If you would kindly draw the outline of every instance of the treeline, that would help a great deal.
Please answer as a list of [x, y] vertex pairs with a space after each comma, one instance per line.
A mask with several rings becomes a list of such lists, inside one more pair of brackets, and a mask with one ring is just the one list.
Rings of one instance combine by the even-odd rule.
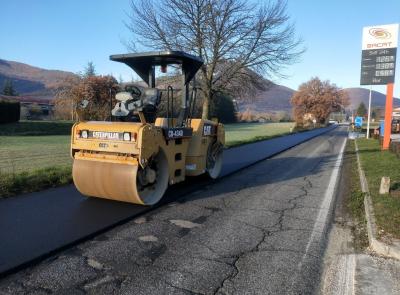
[[[0, 97], [0, 123], [10, 123], [19, 121], [20, 117], [21, 108], [19, 102], [11, 99], [1, 99]], [[3, 88], [0, 94], [7, 96], [14, 96], [18, 95], [14, 88], [13, 84], [11, 80], [6, 80], [4, 84]]]
[[249, 109], [248, 109], [243, 112], [238, 113], [237, 116], [237, 121], [240, 122], [244, 122], [248, 123], [257, 122], [263, 123], [270, 122], [289, 122], [293, 121], [289, 113], [285, 111], [281, 111], [261, 112], [256, 112]]
[[[96, 76], [94, 70], [92, 63], [90, 67], [90, 73], [87, 69], [83, 75], [67, 80], [62, 87], [58, 89], [55, 101], [55, 107], [54, 114], [56, 119], [69, 120], [109, 120], [111, 115], [111, 108], [116, 104], [115, 95], [118, 91], [122, 91], [122, 81], [118, 82], [113, 76]], [[215, 94], [210, 106], [210, 118], [216, 118], [223, 123], [232, 123], [236, 122], [237, 118], [236, 110], [232, 98], [228, 95], [220, 92]], [[201, 117], [204, 97], [202, 93], [198, 90], [195, 108], [193, 113], [194, 117]], [[163, 93], [161, 103], [157, 111], [157, 117], [166, 117], [166, 93]], [[181, 94], [179, 89], [174, 89], [175, 104], [175, 117], [179, 111]], [[82, 109], [81, 105], [83, 100], [87, 101], [86, 107]], [[159, 85], [160, 89], [166, 88], [166, 85]]]

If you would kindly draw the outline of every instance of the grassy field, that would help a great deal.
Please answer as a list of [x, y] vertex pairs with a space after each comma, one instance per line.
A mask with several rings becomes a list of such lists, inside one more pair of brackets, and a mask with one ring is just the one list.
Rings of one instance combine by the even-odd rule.
[[71, 159], [69, 155], [69, 145], [70, 137], [66, 135], [49, 135], [47, 136], [0, 136], [0, 197], [16, 195], [26, 192], [38, 191], [43, 189], [71, 183]]
[[[55, 166], [67, 166], [71, 164], [71, 159], [69, 155], [70, 143], [70, 139], [69, 135], [70, 125], [67, 135], [52, 135], [28, 136], [0, 136], [0, 173], [17, 173], [25, 171], [29, 172], [37, 169]], [[279, 135], [289, 133], [293, 123], [270, 123], [266, 124], [256, 123], [247, 123], [245, 124], [231, 124], [225, 125], [226, 131], [226, 140], [227, 146], [232, 146], [256, 140], [265, 139]], [[18, 127], [21, 132], [30, 134], [39, 130], [44, 130], [40, 123], [36, 122], [30, 129], [24, 124], [24, 128]], [[62, 134], [65, 132], [64, 127], [65, 123], [61, 123], [62, 128], [58, 125], [49, 128], [50, 135], [57, 130]], [[47, 122], [40, 122], [45, 126], [52, 126]], [[13, 130], [16, 130], [14, 126]]]
[[[8, 196], [24, 192], [33, 191], [49, 187], [71, 182], [71, 165], [72, 161], [69, 154], [70, 150], [70, 131], [72, 124], [71, 122], [22, 122], [15, 124], [7, 124], [1, 126], [0, 138], [0, 196]], [[289, 133], [293, 123], [269, 123], [265, 124], [257, 123], [246, 123], [244, 124], [231, 124], [225, 125], [226, 131], [226, 144], [229, 147], [259, 140], [266, 139]]]
[[294, 123], [289, 122], [287, 123], [245, 123], [229, 124], [225, 125], [226, 137], [226, 145], [229, 147], [242, 144], [248, 143], [253, 141], [266, 139], [290, 133], [290, 129], [294, 127]]
[[50, 135], [48, 136], [0, 136], [0, 173], [17, 173], [25, 171], [32, 171], [40, 168], [44, 168], [54, 166], [64, 166], [72, 164], [69, 154], [70, 144], [70, 137], [66, 135]]
[[384, 195], [379, 195], [379, 189], [382, 176], [390, 176], [392, 188], [400, 186], [400, 159], [393, 153], [389, 151], [381, 151], [380, 148], [379, 141], [377, 140], [358, 139], [357, 141], [360, 152], [360, 156], [363, 169], [365, 172], [372, 199], [378, 227], [381, 231], [380, 233], [385, 236], [393, 236], [400, 239], [400, 197], [391, 196], [390, 194]]

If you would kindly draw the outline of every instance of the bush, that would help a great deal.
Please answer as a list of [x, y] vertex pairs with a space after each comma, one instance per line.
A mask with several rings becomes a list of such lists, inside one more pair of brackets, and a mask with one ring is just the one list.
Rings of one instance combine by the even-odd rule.
[[16, 101], [10, 101], [2, 100], [4, 101], [0, 101], [0, 123], [7, 123], [18, 122], [20, 118], [20, 103]]

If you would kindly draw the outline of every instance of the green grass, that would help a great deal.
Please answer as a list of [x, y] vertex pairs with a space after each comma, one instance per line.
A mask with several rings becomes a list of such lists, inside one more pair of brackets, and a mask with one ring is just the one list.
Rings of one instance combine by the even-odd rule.
[[348, 141], [345, 152], [344, 163], [343, 169], [348, 170], [341, 173], [345, 173], [346, 178], [345, 182], [348, 187], [348, 190], [344, 190], [346, 194], [345, 199], [347, 210], [351, 214], [353, 223], [351, 227], [354, 238], [353, 243], [356, 250], [364, 250], [369, 244], [366, 226], [366, 221], [364, 203], [364, 194], [361, 189], [355, 150], [355, 145], [354, 141]]
[[291, 122], [287, 123], [245, 123], [227, 124], [225, 125], [226, 137], [226, 146], [231, 147], [244, 144], [267, 139], [288, 134], [291, 134], [290, 129], [294, 127], [294, 123]]
[[361, 163], [366, 176], [374, 208], [375, 215], [379, 232], [387, 236], [392, 236], [396, 238], [400, 238], [400, 197], [391, 196], [390, 194], [382, 195], [379, 194], [379, 189], [382, 176], [389, 176], [393, 187], [397, 185], [400, 181], [400, 159], [393, 153], [389, 151], [381, 151], [378, 140], [370, 139], [358, 139], [357, 141], [360, 152]]
[[71, 166], [55, 166], [53, 167], [43, 168], [31, 171], [27, 171], [13, 174], [11, 173], [4, 174], [0, 172], [0, 197], [8, 197], [24, 193], [32, 192], [42, 190], [48, 188], [55, 187], [68, 184], [72, 182], [71, 170]]
[[69, 166], [71, 163], [71, 159], [69, 155], [70, 145], [70, 136], [63, 135], [55, 136], [0, 136], [0, 173], [5, 174], [11, 173], [30, 172], [38, 169], [57, 166]]
[[71, 165], [72, 161], [69, 155], [70, 144], [70, 135], [49, 135], [47, 136], [0, 136], [0, 197], [12, 196], [26, 192], [31, 192], [66, 184], [71, 183]]
[[[370, 128], [376, 128], [380, 126], [380, 122], [370, 122]], [[367, 123], [368, 122], [364, 121], [362, 127], [366, 129], [367, 127]]]
[[0, 125], [0, 136], [14, 136], [18, 135], [22, 136], [37, 135], [68, 135], [70, 134], [73, 123], [69, 121], [19, 121], [21, 122], [5, 124]]

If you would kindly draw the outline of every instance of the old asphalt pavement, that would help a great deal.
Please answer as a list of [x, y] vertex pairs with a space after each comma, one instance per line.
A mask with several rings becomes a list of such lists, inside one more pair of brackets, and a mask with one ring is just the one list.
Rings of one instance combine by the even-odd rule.
[[240, 171], [183, 198], [178, 201], [156, 209], [134, 220], [56, 255], [32, 267], [6, 277], [0, 281], [0, 294], [45, 293], [82, 294], [301, 294], [308, 294], [318, 292], [324, 252], [335, 198], [335, 188], [340, 170], [342, 154], [347, 134], [345, 127], [339, 127], [272, 158]]

